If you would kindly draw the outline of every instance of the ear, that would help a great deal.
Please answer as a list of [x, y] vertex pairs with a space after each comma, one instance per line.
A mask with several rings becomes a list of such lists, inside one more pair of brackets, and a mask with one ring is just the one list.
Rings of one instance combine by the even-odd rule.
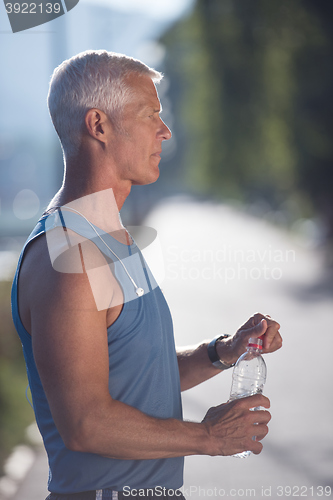
[[109, 120], [106, 114], [100, 110], [96, 108], [92, 108], [87, 111], [85, 118], [85, 123], [87, 131], [93, 138], [100, 141], [104, 143], [106, 142], [106, 134], [109, 127]]

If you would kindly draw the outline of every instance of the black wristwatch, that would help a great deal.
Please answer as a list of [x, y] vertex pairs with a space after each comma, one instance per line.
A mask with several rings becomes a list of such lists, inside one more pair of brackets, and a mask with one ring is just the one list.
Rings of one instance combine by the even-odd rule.
[[221, 370], [225, 370], [230, 368], [234, 366], [236, 364], [234, 363], [230, 365], [229, 365], [220, 360], [220, 359], [217, 353], [216, 346], [216, 341], [224, 339], [230, 337], [230, 335], [228, 334], [224, 334], [214, 338], [208, 345], [207, 350], [209, 358], [213, 365], [217, 368]]

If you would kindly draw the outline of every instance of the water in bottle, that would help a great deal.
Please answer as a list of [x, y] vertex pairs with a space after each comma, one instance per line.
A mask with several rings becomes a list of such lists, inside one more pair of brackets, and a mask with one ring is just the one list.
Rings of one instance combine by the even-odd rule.
[[[266, 378], [266, 373], [267, 373], [265, 361], [261, 355], [262, 347], [262, 338], [250, 338], [249, 341], [246, 352], [242, 354], [236, 363], [233, 372], [230, 400], [238, 399], [260, 393], [262, 393]], [[249, 451], [244, 451], [244, 452], [233, 455], [234, 457], [243, 458], [248, 456], [253, 452]], [[260, 407], [252, 409], [255, 410], [261, 409]]]

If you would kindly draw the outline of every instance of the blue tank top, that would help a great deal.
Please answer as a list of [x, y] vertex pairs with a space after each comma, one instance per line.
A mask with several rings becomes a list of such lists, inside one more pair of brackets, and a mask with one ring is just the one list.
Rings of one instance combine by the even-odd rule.
[[[143, 257], [135, 242], [130, 245], [121, 244], [109, 234], [95, 228], [110, 247], [124, 263], [127, 270], [137, 284], [144, 289], [144, 296], [137, 297], [134, 287], [121, 264], [107, 248], [84, 219], [73, 213], [66, 212], [65, 221], [66, 226], [85, 238], [92, 240], [104, 255], [113, 260], [113, 272], [122, 289], [124, 297], [123, 309], [114, 323], [107, 329], [109, 352], [109, 391], [112, 398], [128, 404], [153, 417], [182, 419], [179, 373], [174, 341], [172, 320], [168, 306]], [[12, 311], [14, 323], [22, 343], [37, 424], [40, 430], [48, 456], [50, 472], [49, 481], [49, 491], [57, 493], [71, 493], [108, 488], [120, 491], [126, 486], [133, 488], [149, 488], [160, 486], [176, 489], [181, 487], [183, 480], [183, 457], [152, 460], [122, 460], [107, 458], [96, 454], [71, 451], [66, 448], [53, 420], [34, 360], [31, 337], [22, 324], [18, 311], [17, 286], [20, 267], [25, 250], [32, 240], [56, 227], [64, 224], [64, 220], [56, 213], [41, 218], [27, 240], [20, 256], [12, 288]]]

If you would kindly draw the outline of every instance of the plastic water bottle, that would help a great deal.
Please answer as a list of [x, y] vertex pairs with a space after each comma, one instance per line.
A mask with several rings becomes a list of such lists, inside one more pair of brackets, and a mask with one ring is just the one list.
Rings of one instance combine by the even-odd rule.
[[[262, 393], [266, 378], [267, 371], [265, 361], [261, 355], [262, 347], [262, 338], [250, 338], [247, 348], [247, 351], [240, 356], [235, 365], [233, 372], [231, 392], [229, 401], [257, 394]], [[249, 451], [244, 451], [244, 452], [233, 455], [234, 457], [241, 458], [247, 457], [253, 452]], [[252, 409], [257, 411], [261, 407], [257, 407]]]

